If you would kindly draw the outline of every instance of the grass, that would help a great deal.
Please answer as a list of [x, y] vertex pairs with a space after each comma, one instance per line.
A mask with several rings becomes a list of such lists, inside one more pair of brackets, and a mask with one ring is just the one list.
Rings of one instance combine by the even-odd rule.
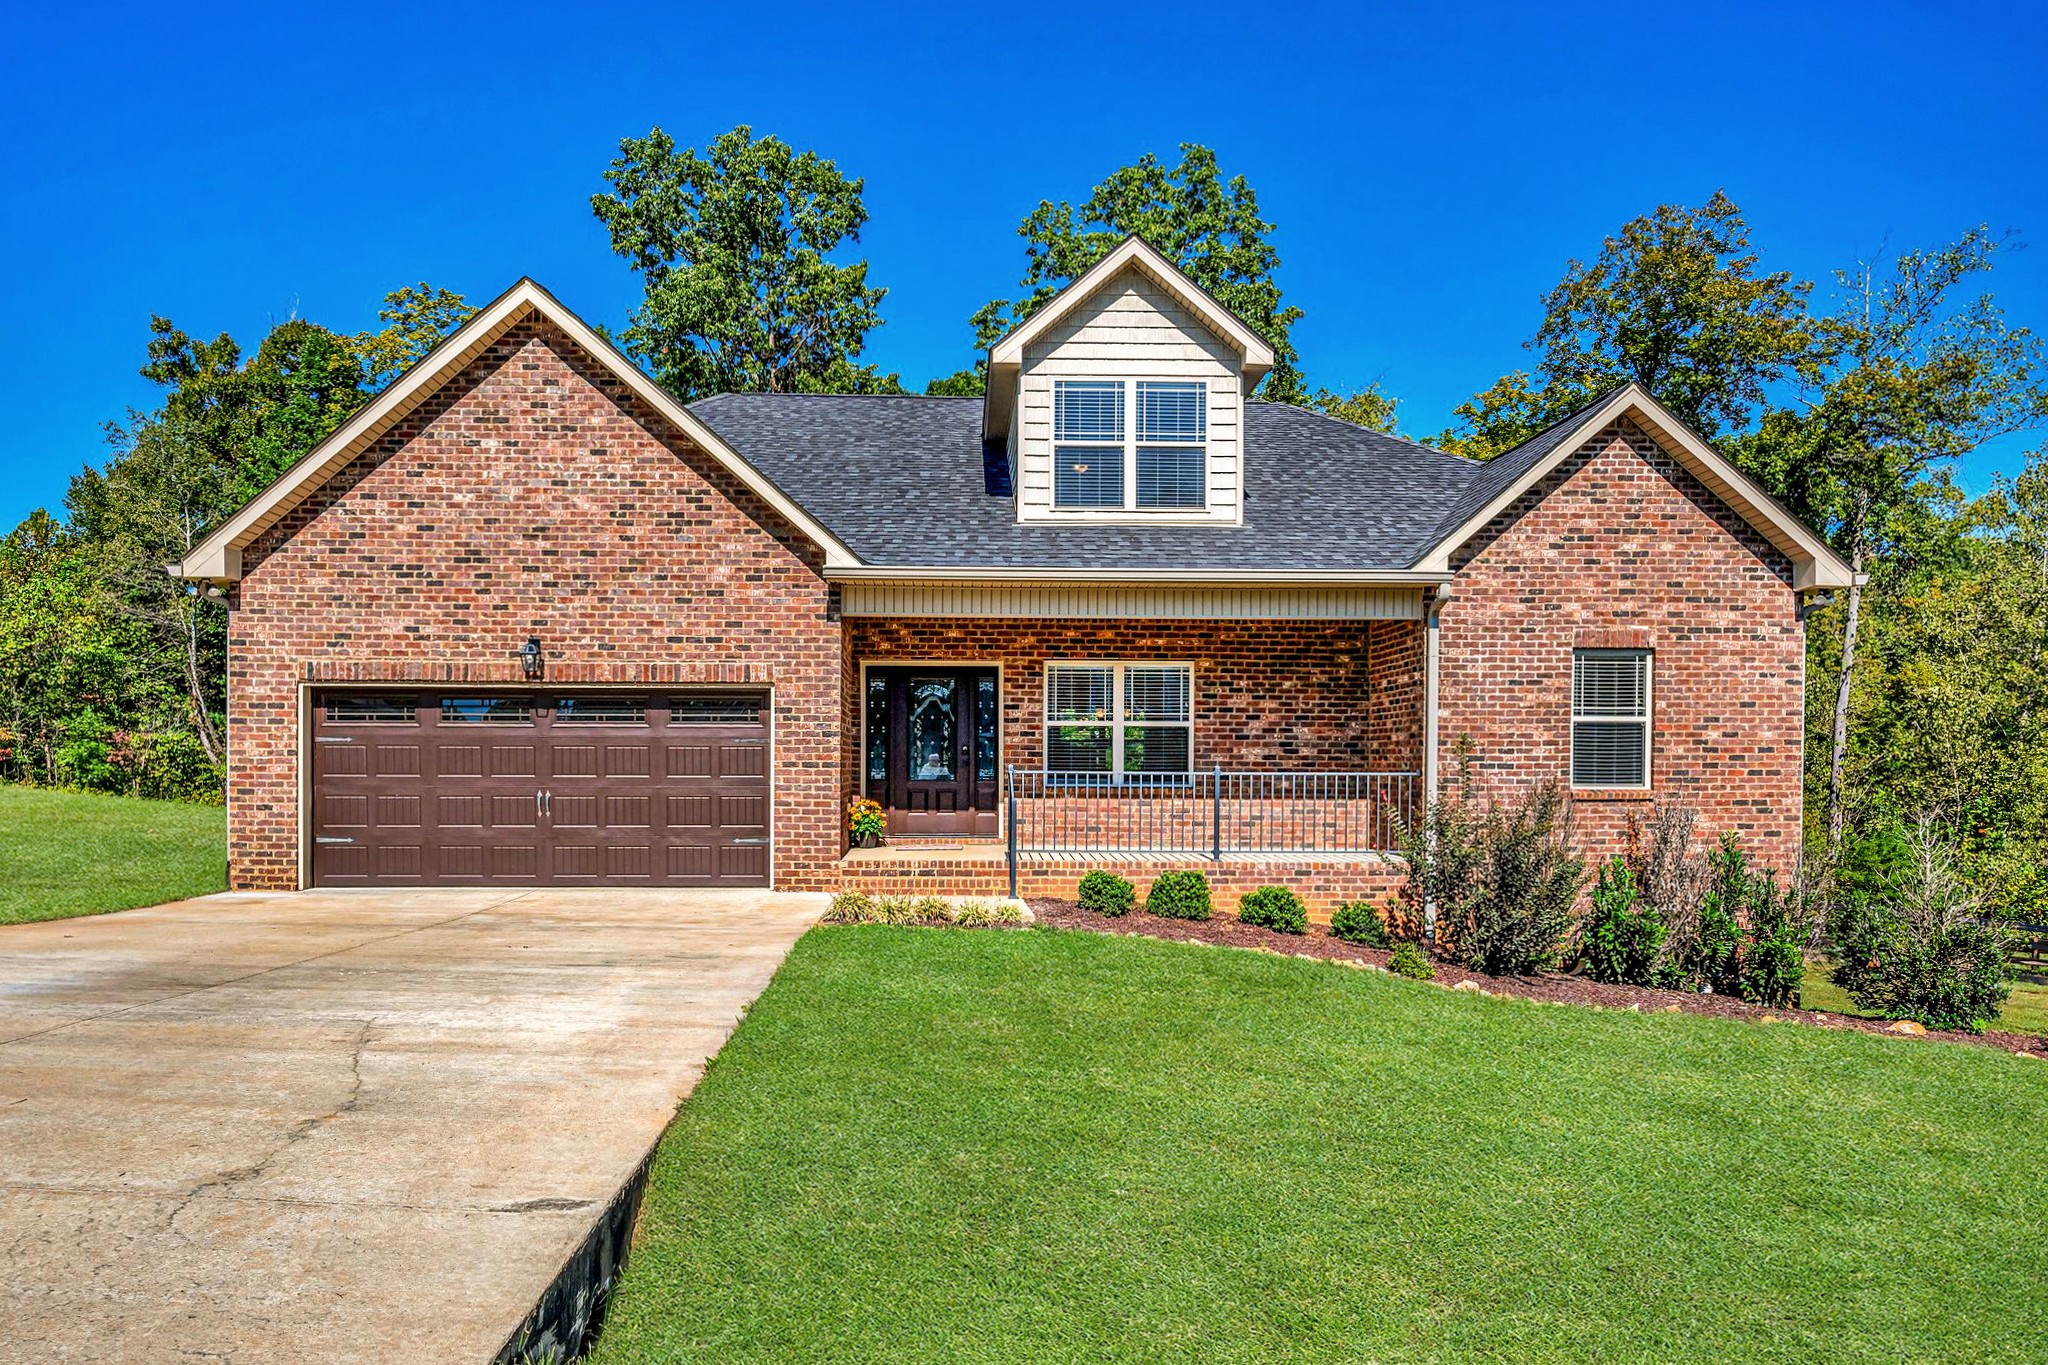
[[1565, 1008], [1481, 997], [1291, 958], [1080, 933], [849, 928], [816, 930], [801, 941], [661, 1142], [636, 1242], [593, 1359], [601, 1365], [696, 1361], [1998, 1361], [2036, 1359], [2048, 1330], [2039, 1258], [2048, 1230], [2040, 1173], [2048, 1164], [2048, 1065], [1985, 1049], [1711, 1019]]
[[225, 887], [225, 813], [218, 807], [46, 790], [0, 785], [0, 925], [117, 911], [221, 890]]
[[[1986, 1025], [1989, 1029], [2048, 1036], [2048, 985], [2021, 981], [2016, 983], [1998, 1018]], [[1857, 1008], [1848, 993], [1829, 981], [1827, 963], [1809, 962], [1801, 996], [1801, 1007], [1852, 1017], [1879, 1017]]]

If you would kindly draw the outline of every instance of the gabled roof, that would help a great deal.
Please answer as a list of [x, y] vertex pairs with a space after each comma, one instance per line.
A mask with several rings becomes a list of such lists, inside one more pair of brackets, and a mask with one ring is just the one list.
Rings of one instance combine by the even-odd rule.
[[182, 561], [168, 567], [173, 576], [196, 581], [231, 582], [242, 577], [242, 551], [455, 376], [514, 326], [536, 314], [560, 328], [574, 343], [621, 380], [693, 444], [704, 450], [825, 552], [827, 565], [857, 563], [846, 545], [603, 338], [532, 279], [524, 277], [447, 338], [198, 545]]
[[983, 433], [996, 438], [1007, 434], [1014, 385], [997, 379], [1012, 376], [1021, 367], [1027, 347], [1124, 270], [1135, 268], [1148, 276], [1242, 355], [1243, 388], [1248, 393], [1276, 363], [1273, 348], [1261, 335], [1202, 288], [1173, 261], [1133, 233], [1089, 270], [1066, 286], [989, 347]]
[[1520, 445], [1479, 467], [1483, 470], [1446, 509], [1429, 548], [1413, 566], [1423, 570], [1448, 570], [1454, 553], [1602, 429], [1620, 419], [1629, 418], [1793, 562], [1797, 589], [1844, 589], [1852, 584], [1855, 572], [1818, 536], [1637, 383], [1629, 383], [1602, 395]]
[[1444, 509], [1485, 465], [1293, 406], [1250, 401], [1244, 411], [1245, 502], [1242, 525], [1020, 523], [1007, 487], [1007, 462], [985, 459], [978, 399], [901, 396], [726, 394], [697, 402], [691, 412], [840, 535], [865, 566], [1018, 572], [1030, 570], [1233, 574], [1260, 572], [1341, 573], [1396, 582], [1432, 540]]

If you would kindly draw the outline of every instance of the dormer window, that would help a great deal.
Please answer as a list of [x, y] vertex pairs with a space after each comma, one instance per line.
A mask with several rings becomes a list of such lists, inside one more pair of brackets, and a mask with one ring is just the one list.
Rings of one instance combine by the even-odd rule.
[[1054, 384], [1054, 507], [1062, 509], [1200, 510], [1206, 507], [1208, 384], [1202, 381], [1102, 380], [1057, 380]]

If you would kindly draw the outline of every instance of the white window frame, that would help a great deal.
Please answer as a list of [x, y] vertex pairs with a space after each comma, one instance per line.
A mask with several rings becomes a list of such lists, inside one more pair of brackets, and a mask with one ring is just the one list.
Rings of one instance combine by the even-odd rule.
[[[1209, 481], [1211, 396], [1210, 380], [1146, 376], [1126, 378], [1074, 375], [1053, 379], [1050, 506], [1055, 513], [1082, 514], [1109, 512], [1183, 516], [1208, 512], [1211, 494]], [[1064, 504], [1059, 501], [1059, 466], [1062, 449], [1119, 449], [1116, 443], [1093, 441], [1061, 441], [1059, 430], [1060, 389], [1070, 383], [1093, 385], [1120, 384], [1123, 392], [1121, 441], [1123, 496], [1121, 505]], [[1174, 505], [1141, 505], [1138, 500], [1138, 461], [1140, 446], [1197, 450], [1201, 480], [1200, 502]], [[1140, 437], [1139, 393], [1143, 385], [1166, 385], [1198, 388], [1202, 428], [1201, 440], [1143, 441]]]
[[[1056, 779], [1078, 782], [1092, 781], [1120, 785], [1162, 785], [1190, 778], [1195, 769], [1195, 666], [1189, 661], [1108, 660], [1061, 659], [1047, 662], [1044, 668], [1041, 719], [1041, 769]], [[1060, 669], [1108, 669], [1112, 671], [1110, 717], [1088, 727], [1111, 729], [1111, 765], [1108, 771], [1051, 768], [1051, 733], [1056, 727], [1077, 725], [1081, 722], [1054, 720], [1053, 678]], [[1186, 722], [1137, 721], [1127, 720], [1126, 676], [1130, 669], [1179, 669], [1187, 675], [1188, 710]], [[1128, 729], [1153, 730], [1170, 728], [1187, 730], [1188, 766], [1186, 770], [1127, 772], [1125, 766], [1125, 734]]]
[[[1655, 676], [1654, 651], [1647, 648], [1575, 648], [1572, 653], [1571, 743], [1569, 785], [1576, 790], [1603, 791], [1647, 791], [1651, 789], [1654, 770], [1654, 698]], [[1635, 784], [1601, 783], [1582, 783], [1578, 781], [1576, 760], [1581, 723], [1608, 725], [1634, 724], [1640, 729], [1643, 781]], [[1605, 659], [1632, 658], [1641, 660], [1643, 695], [1641, 714], [1635, 716], [1580, 712], [1578, 708], [1579, 669], [1582, 659]]]

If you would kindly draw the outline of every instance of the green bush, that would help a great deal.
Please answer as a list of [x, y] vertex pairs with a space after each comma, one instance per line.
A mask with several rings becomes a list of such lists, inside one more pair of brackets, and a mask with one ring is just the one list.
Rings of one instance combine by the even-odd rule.
[[858, 890], [844, 890], [835, 895], [821, 921], [826, 924], [858, 924], [877, 922], [877, 907], [874, 898], [865, 892]]
[[2014, 981], [2006, 929], [1982, 914], [1981, 899], [1956, 870], [1954, 849], [1925, 825], [1902, 836], [1910, 856], [1884, 877], [1880, 890], [1851, 890], [1839, 895], [1829, 917], [1834, 982], [1847, 991], [1860, 1008], [1888, 1017], [1913, 1019], [1930, 1028], [1979, 1032], [1998, 1015]]
[[1164, 917], [1197, 921], [1209, 920], [1212, 914], [1211, 890], [1205, 875], [1198, 870], [1162, 872], [1155, 878], [1149, 889], [1145, 907], [1149, 913]]
[[1404, 941], [1396, 945], [1389, 958], [1388, 969], [1395, 974], [1414, 980], [1434, 980], [1435, 968], [1426, 955], [1413, 943]]
[[1339, 903], [1332, 913], [1331, 935], [1338, 939], [1380, 949], [1389, 948], [1392, 939], [1386, 924], [1373, 904], [1366, 900]]
[[1804, 976], [1804, 955], [1813, 933], [1813, 915], [1806, 901], [1795, 890], [1779, 888], [1775, 872], [1753, 870], [1736, 833], [1727, 830], [1706, 860], [1696, 918], [1674, 927], [1666, 944], [1666, 957], [1651, 984], [1690, 991], [1706, 990], [1772, 1006], [1797, 1005]]
[[962, 902], [953, 912], [953, 922], [961, 927], [974, 928], [1014, 926], [1024, 923], [1022, 913], [1012, 902], [970, 899]]
[[1462, 751], [1457, 797], [1434, 803], [1419, 826], [1402, 830], [1402, 846], [1410, 871], [1401, 895], [1420, 921], [1419, 908], [1432, 898], [1436, 906], [1437, 944], [1446, 957], [1469, 969], [1494, 975], [1523, 975], [1553, 964], [1576, 917], [1576, 904], [1585, 874], [1584, 862], [1572, 853], [1570, 808], [1557, 784], [1548, 781], [1530, 790], [1512, 807], [1489, 806], [1482, 817], [1472, 815], [1464, 793], [1470, 790], [1470, 754]]
[[1120, 917], [1129, 913], [1135, 905], [1135, 888], [1128, 879], [1098, 868], [1089, 872], [1081, 879], [1078, 889], [1078, 902], [1081, 908], [1112, 917]]
[[1595, 981], [1642, 986], [1653, 984], [1666, 927], [1654, 906], [1641, 902], [1633, 873], [1622, 859], [1616, 856], [1600, 868], [1590, 914], [1582, 930], [1582, 961], [1586, 975]]
[[1305, 906], [1300, 897], [1288, 888], [1268, 885], [1257, 888], [1242, 899], [1238, 913], [1239, 922], [1268, 928], [1283, 933], [1297, 935], [1305, 933], [1307, 919]]

